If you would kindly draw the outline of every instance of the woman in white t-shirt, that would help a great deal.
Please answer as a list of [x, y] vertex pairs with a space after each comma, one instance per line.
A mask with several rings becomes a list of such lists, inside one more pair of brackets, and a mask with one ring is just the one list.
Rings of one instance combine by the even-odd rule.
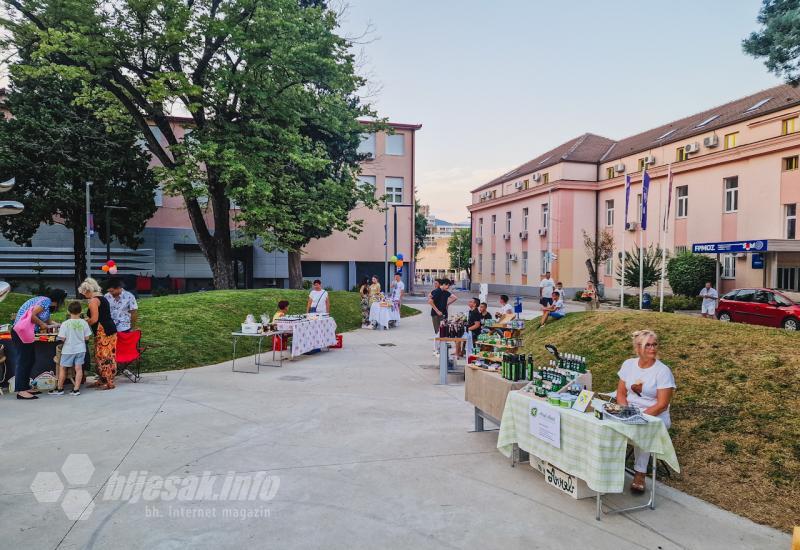
[[321, 281], [318, 279], [313, 282], [313, 289], [310, 293], [307, 303], [307, 313], [328, 313], [330, 310], [330, 302], [328, 292], [322, 288]]
[[[619, 380], [616, 396], [617, 402], [622, 405], [632, 404], [638, 406], [645, 414], [660, 417], [668, 429], [671, 424], [669, 412], [670, 403], [676, 384], [670, 368], [658, 359], [658, 339], [654, 331], [642, 330], [633, 333], [633, 344], [638, 357], [626, 360], [618, 372]], [[632, 492], [640, 493], [645, 491], [646, 476], [650, 454], [634, 446], [634, 479], [631, 485]]]

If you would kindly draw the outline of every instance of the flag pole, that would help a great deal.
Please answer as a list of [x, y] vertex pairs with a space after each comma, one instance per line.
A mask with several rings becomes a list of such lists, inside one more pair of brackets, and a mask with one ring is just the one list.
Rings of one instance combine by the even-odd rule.
[[644, 237], [644, 233], [646, 229], [646, 205], [647, 203], [649, 190], [645, 190], [645, 180], [648, 176], [645, 166], [643, 171], [642, 180], [642, 187], [641, 202], [639, 214], [640, 220], [639, 245], [639, 309], [643, 310], [643, 284], [644, 280], [643, 275], [643, 268], [644, 260], [643, 255]]
[[624, 296], [625, 280], [626, 258], [625, 237], [627, 230], [627, 226], [630, 186], [630, 175], [626, 175], [624, 180], [625, 184], [625, 197], [624, 220], [622, 240], [622, 260], [620, 280], [620, 307], [624, 309]]
[[664, 291], [664, 283], [666, 267], [666, 246], [667, 234], [669, 226], [669, 219], [671, 207], [672, 187], [672, 180], [671, 163], [668, 164], [668, 175], [667, 179], [668, 185], [668, 191], [667, 204], [665, 212], [665, 216], [663, 225], [662, 240], [662, 255], [661, 270], [660, 293], [660, 306], [659, 311], [663, 313]]

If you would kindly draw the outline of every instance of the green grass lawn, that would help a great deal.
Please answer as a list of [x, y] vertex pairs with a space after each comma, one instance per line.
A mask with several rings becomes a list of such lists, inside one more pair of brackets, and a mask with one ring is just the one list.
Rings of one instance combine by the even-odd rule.
[[[146, 297], [139, 300], [139, 325], [143, 332], [143, 342], [149, 347], [143, 357], [142, 371], [155, 371], [188, 368], [218, 363], [231, 359], [231, 331], [238, 331], [247, 314], [252, 314], [258, 319], [263, 312], [272, 317], [277, 310], [277, 303], [284, 298], [290, 302], [290, 313], [305, 313], [308, 290], [261, 289], [202, 292], [158, 297]], [[330, 293], [332, 315], [337, 323], [337, 332], [346, 332], [361, 327], [360, 299], [356, 292], [334, 291]], [[29, 296], [12, 293], [0, 305], [0, 320], [6, 322]], [[241, 339], [237, 348], [237, 355], [242, 356], [256, 353], [256, 339]], [[417, 310], [404, 306], [401, 313], [403, 317], [418, 314]], [[53, 317], [59, 320], [64, 318], [64, 309]]]
[[616, 388], [618, 370], [624, 360], [634, 356], [630, 335], [636, 330], [650, 328], [660, 336], [660, 358], [673, 370], [678, 388], [671, 406], [673, 440], [683, 473], [664, 479], [668, 484], [758, 522], [787, 530], [800, 519], [800, 415], [800, 334], [758, 326], [725, 323], [677, 314], [622, 311], [614, 312], [573, 313], [537, 331], [529, 327], [524, 334], [525, 352], [534, 354], [540, 363], [550, 358], [543, 344], [554, 343], [563, 352], [586, 356], [592, 372], [594, 390], [610, 391]]

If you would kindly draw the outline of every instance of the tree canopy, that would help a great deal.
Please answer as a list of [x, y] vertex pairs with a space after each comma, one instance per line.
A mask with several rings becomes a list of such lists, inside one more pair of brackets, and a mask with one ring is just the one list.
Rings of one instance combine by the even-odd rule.
[[455, 231], [449, 241], [448, 246], [448, 252], [450, 260], [450, 269], [459, 270], [466, 270], [467, 274], [467, 278], [471, 280], [471, 266], [470, 262], [471, 254], [471, 245], [472, 237], [471, 228], [463, 228]]
[[769, 71], [783, 78], [788, 82], [795, 85], [800, 84], [800, 0], [763, 0], [757, 19], [762, 28], [757, 31], [751, 33], [749, 37], [743, 40], [743, 48], [746, 53], [757, 58], [764, 58], [764, 62]]
[[[321, 1], [273, 0], [163, 0], [159, 2], [83, 0], [6, 0], [12, 15], [3, 23], [10, 34], [9, 46], [30, 52], [55, 73], [83, 79], [87, 95], [113, 99], [140, 130], [152, 155], [163, 165], [156, 173], [166, 192], [182, 196], [201, 250], [210, 264], [217, 288], [230, 288], [233, 284], [231, 228], [237, 224], [249, 238], [259, 238], [267, 249], [282, 248], [296, 254], [307, 241], [340, 230], [357, 233], [361, 223], [347, 215], [358, 202], [373, 206], [375, 197], [357, 184], [359, 134], [369, 128], [358, 122], [359, 117], [375, 115], [354, 93], [364, 82], [356, 73], [349, 42], [337, 34], [338, 16]], [[119, 109], [102, 109], [98, 116], [119, 117]], [[181, 126], [191, 128], [190, 138], [183, 139]], [[236, 215], [231, 215], [231, 198], [237, 202]], [[164, 139], [149, 130], [153, 126]]]

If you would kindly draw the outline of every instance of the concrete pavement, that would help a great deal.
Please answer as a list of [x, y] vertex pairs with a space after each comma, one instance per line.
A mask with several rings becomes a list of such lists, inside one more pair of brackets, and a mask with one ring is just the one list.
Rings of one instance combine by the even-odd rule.
[[[308, 356], [279, 368], [262, 368], [260, 374], [231, 373], [229, 363], [167, 374], [166, 380], [150, 376], [137, 386], [121, 379], [116, 390], [108, 392], [87, 390], [78, 398], [44, 396], [36, 402], [18, 402], [4, 395], [0, 400], [6, 419], [0, 457], [0, 545], [7, 548], [343, 548], [450, 548], [723, 549], [788, 549], [789, 537], [667, 488], [660, 493], [657, 510], [594, 520], [594, 500], [575, 501], [546, 486], [541, 476], [525, 465], [515, 468], [495, 449], [497, 432], [472, 433], [472, 407], [463, 400], [463, 380], [451, 377], [452, 386], [437, 386], [428, 311], [389, 331], [362, 330], [344, 335], [344, 349]], [[251, 483], [268, 476], [269, 490], [254, 501], [211, 500], [191, 491], [192, 482], [205, 474], [225, 476], [231, 471]], [[171, 497], [152, 489], [171, 477], [189, 490]], [[614, 506], [629, 505], [631, 496], [615, 496], [608, 499]], [[83, 513], [84, 520], [70, 521], [62, 508]], [[132, 490], [124, 497], [119, 476], [125, 476]]]

